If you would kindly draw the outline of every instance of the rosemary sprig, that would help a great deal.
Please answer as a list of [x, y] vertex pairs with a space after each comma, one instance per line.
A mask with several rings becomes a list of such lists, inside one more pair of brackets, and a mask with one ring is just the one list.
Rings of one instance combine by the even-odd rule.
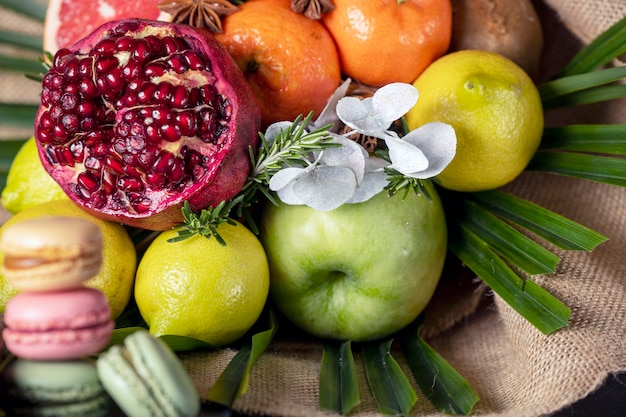
[[199, 214], [193, 212], [186, 201], [182, 210], [185, 222], [175, 227], [178, 231], [178, 235], [167, 241], [172, 242], [182, 241], [197, 234], [208, 238], [215, 237], [221, 245], [227, 244], [218, 233], [218, 227], [223, 223], [236, 224], [230, 217], [233, 212], [237, 218], [245, 218], [249, 227], [253, 232], [258, 233], [258, 229], [249, 210], [251, 206], [258, 202], [260, 192], [273, 204], [278, 204], [269, 191], [269, 181], [274, 174], [283, 168], [289, 166], [305, 166], [310, 164], [309, 153], [340, 145], [329, 142], [333, 139], [329, 134], [330, 125], [321, 127], [309, 132], [306, 128], [310, 122], [314, 112], [310, 112], [306, 118], [299, 116], [272, 140], [268, 140], [263, 134], [259, 133], [261, 142], [256, 154], [250, 147], [250, 157], [252, 164], [252, 168], [244, 185], [238, 194], [233, 199], [221, 202], [217, 207], [202, 209]]

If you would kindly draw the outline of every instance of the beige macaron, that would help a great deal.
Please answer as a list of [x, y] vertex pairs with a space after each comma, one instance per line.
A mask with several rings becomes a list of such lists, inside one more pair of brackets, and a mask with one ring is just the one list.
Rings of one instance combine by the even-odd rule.
[[54, 216], [27, 220], [17, 223], [5, 225], [0, 241], [0, 250], [4, 255], [2, 273], [11, 285], [19, 291], [49, 291], [73, 288], [82, 285], [82, 283], [98, 274], [102, 263], [102, 235], [98, 225], [86, 219]]

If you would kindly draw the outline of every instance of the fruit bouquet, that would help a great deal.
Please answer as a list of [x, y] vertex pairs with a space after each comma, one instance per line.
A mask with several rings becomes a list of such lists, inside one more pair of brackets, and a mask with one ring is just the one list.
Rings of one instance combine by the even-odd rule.
[[[108, 346], [115, 350], [148, 332], [177, 354], [206, 409], [221, 407], [252, 415], [545, 415], [588, 395], [608, 374], [626, 369], [623, 345], [626, 318], [623, 255], [626, 167], [624, 106], [626, 69], [619, 59], [626, 50], [626, 8], [616, 3], [608, 10], [554, 0], [497, 2], [433, 0], [386, 2], [335, 0], [250, 0], [244, 1], [152, 0], [134, 3], [55, 0], [49, 2], [0, 0], [1, 11], [20, 24], [0, 32], [0, 69], [10, 73], [21, 91], [0, 96], [2, 136], [2, 203], [7, 212], [1, 231], [34, 218], [60, 216], [90, 219], [102, 232], [102, 269], [85, 284], [106, 294], [115, 326]], [[20, 292], [0, 275], [1, 309]], [[611, 17], [588, 28], [577, 24], [585, 15], [602, 16]]]

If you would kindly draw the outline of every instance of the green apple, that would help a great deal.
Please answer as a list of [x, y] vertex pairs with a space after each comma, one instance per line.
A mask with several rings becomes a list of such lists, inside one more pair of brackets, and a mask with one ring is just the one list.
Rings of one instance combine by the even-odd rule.
[[298, 327], [317, 337], [341, 340], [366, 341], [379, 339], [392, 334], [409, 324], [420, 314], [431, 298], [441, 275], [447, 250], [447, 233], [443, 207], [435, 189], [427, 186], [431, 199], [415, 194], [389, 196], [383, 192], [363, 203], [344, 205], [332, 211], [317, 211], [306, 206], [284, 205], [268, 205], [263, 211], [260, 226], [260, 236], [269, 259], [270, 269], [270, 294], [277, 308]]

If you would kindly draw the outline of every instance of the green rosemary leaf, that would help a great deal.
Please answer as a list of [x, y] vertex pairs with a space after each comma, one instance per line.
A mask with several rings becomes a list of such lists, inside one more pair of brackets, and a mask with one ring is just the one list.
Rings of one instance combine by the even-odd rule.
[[31, 74], [35, 75], [40, 74], [45, 72], [45, 67], [41, 63], [31, 59], [2, 55], [0, 58], [0, 70], [23, 73]]
[[363, 345], [361, 349], [363, 358], [367, 381], [374, 399], [380, 412], [385, 415], [402, 416], [407, 416], [417, 401], [417, 395], [406, 376], [390, 352], [392, 340], [381, 341]]
[[39, 52], [41, 52], [42, 48], [42, 39], [40, 36], [36, 36], [19, 33], [12, 31], [0, 30], [0, 43], [6, 44]]
[[626, 85], [613, 85], [611, 86], [602, 86], [576, 92], [543, 100], [542, 102], [544, 110], [549, 110], [559, 108], [584, 105], [589, 104], [618, 99], [626, 97]]
[[324, 344], [320, 371], [319, 384], [319, 403], [320, 407], [346, 416], [354, 407], [360, 403], [360, 396], [358, 388], [358, 383], [355, 365], [350, 341], [342, 342], [333, 342], [329, 341]]
[[530, 279], [522, 279], [504, 263], [496, 253], [492, 251], [486, 243], [460, 223], [450, 236], [449, 245], [450, 250], [508, 304], [530, 323], [543, 333], [548, 334], [567, 326], [571, 311], [568, 307]]
[[596, 182], [626, 187], [626, 158], [563, 152], [545, 152], [538, 152], [533, 158], [527, 168], [529, 170], [537, 170], [559, 174], [588, 180]]
[[33, 128], [34, 122], [38, 107], [37, 105], [13, 103], [0, 103], [0, 125], [5, 125], [28, 128]]
[[416, 381], [422, 392], [440, 412], [453, 415], [469, 415], [479, 398], [475, 391], [465, 379], [450, 364], [419, 336], [419, 328], [423, 322], [423, 315], [420, 315], [414, 324], [407, 327], [400, 335], [399, 341], [403, 354]]
[[463, 224], [491, 247], [495, 251], [510, 262], [530, 275], [539, 274], [553, 273], [560, 259], [555, 255], [534, 241], [472, 201], [464, 200], [463, 205]]
[[541, 98], [544, 103], [554, 98], [599, 86], [620, 80], [626, 77], [626, 66], [621, 67], [614, 67], [587, 73], [563, 77], [538, 85], [538, 90]]
[[268, 320], [268, 328], [252, 335], [249, 341], [245, 343], [231, 360], [209, 392], [206, 398], [207, 400], [230, 407], [237, 398], [247, 392], [250, 372], [252, 367], [267, 348], [275, 335], [277, 328], [277, 324], [275, 316], [273, 312], [269, 309]]
[[600, 244], [607, 240], [605, 236], [574, 221], [528, 201], [497, 190], [472, 193], [471, 198], [493, 213], [527, 229], [553, 244], [565, 250], [578, 250], [591, 251]]
[[26, 16], [42, 22], [45, 20], [46, 11], [47, 7], [47, 2], [31, 0], [0, 0], [0, 6], [8, 8]]
[[557, 149], [596, 153], [613, 154], [626, 155], [626, 124], [590, 124], [588, 125], [571, 125], [556, 127], [548, 127], [544, 128], [540, 149]]
[[107, 348], [114, 345], [123, 343], [123, 340], [129, 335], [139, 330], [146, 330], [146, 328], [139, 326], [134, 326], [132, 327], [127, 327], [114, 329], [109, 342]]
[[561, 72], [559, 76], [566, 76], [588, 72], [608, 63], [622, 54], [626, 51], [626, 16], [598, 36], [574, 56], [568, 63]]

